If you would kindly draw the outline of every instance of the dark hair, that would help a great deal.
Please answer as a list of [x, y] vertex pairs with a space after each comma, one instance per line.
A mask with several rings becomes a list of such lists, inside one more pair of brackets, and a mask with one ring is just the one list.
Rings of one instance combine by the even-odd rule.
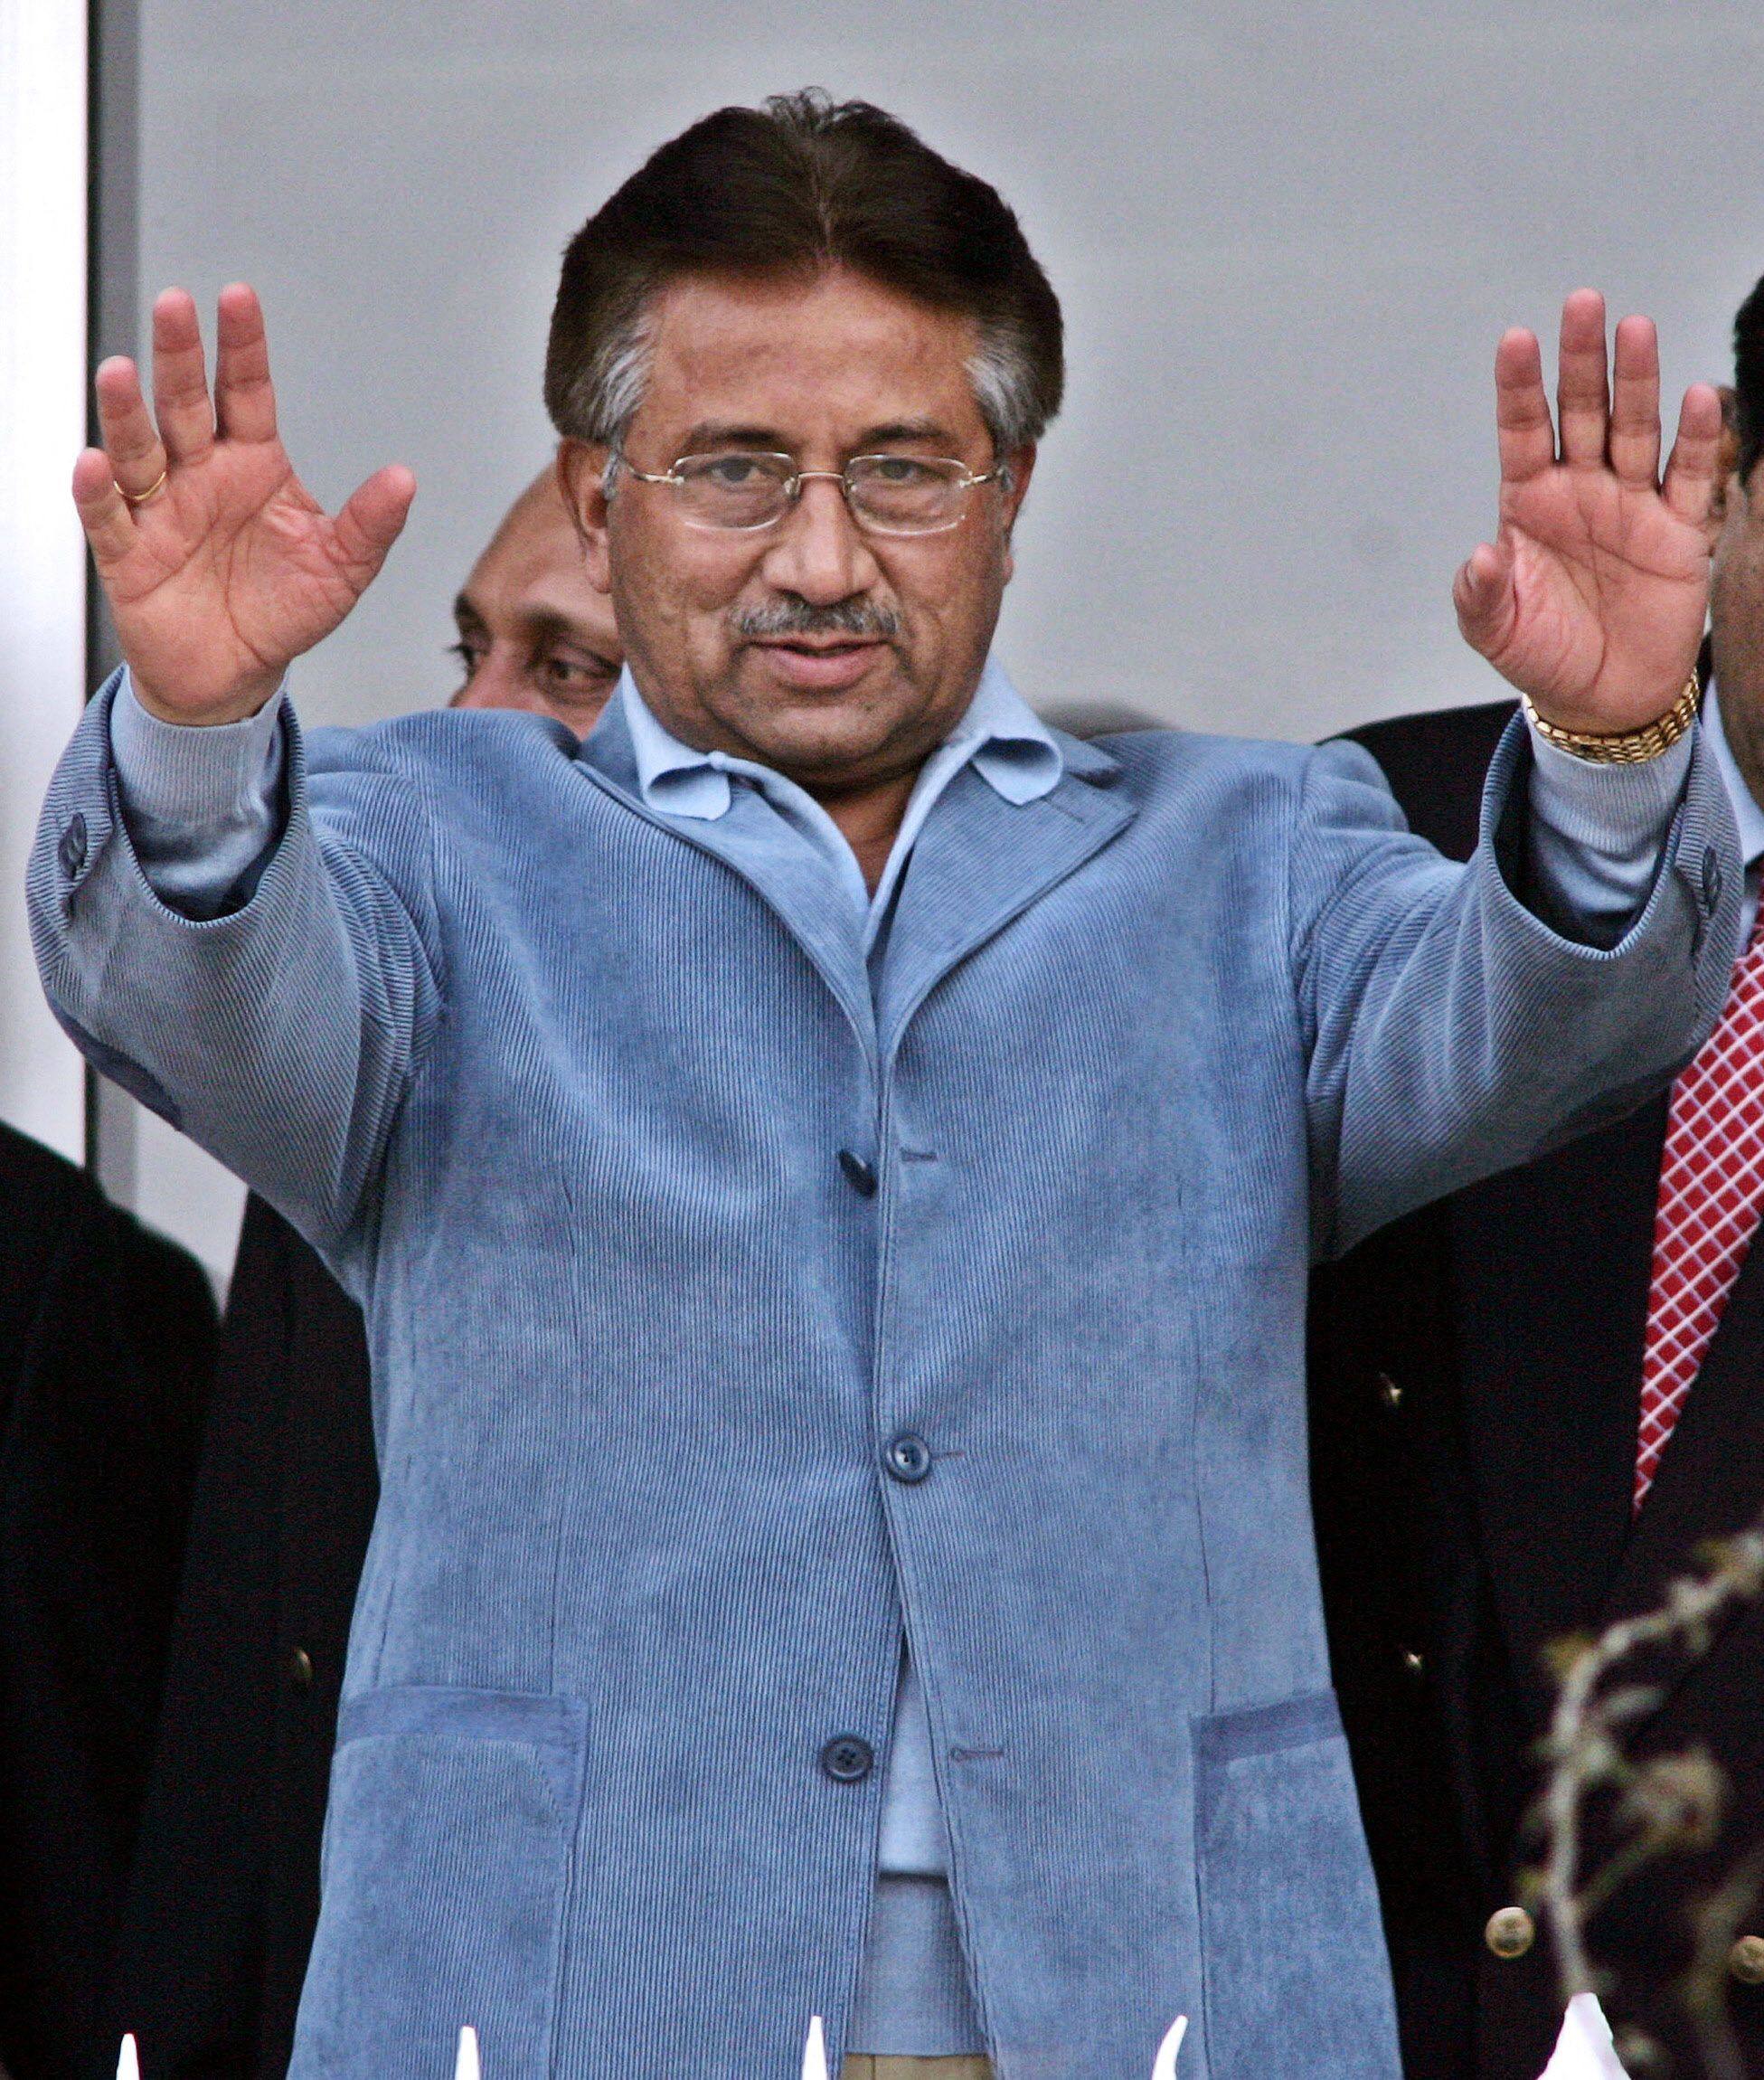
[[1037, 439], [1060, 407], [1063, 383], [1062, 323], [1058, 299], [1011, 210], [989, 184], [944, 160], [894, 116], [863, 101], [835, 102], [819, 90], [770, 98], [760, 109], [726, 106], [658, 148], [577, 233], [566, 252], [548, 341], [544, 401], [559, 433], [617, 448], [640, 402], [648, 371], [653, 298], [671, 281], [690, 274], [804, 275], [840, 264], [931, 307], [972, 317], [980, 342], [968, 368], [981, 412], [1001, 453]]
[[1739, 449], [1738, 470], [1740, 482], [1744, 485], [1764, 449], [1764, 279], [1759, 279], [1736, 315], [1734, 329], [1735, 366], [1734, 385]]

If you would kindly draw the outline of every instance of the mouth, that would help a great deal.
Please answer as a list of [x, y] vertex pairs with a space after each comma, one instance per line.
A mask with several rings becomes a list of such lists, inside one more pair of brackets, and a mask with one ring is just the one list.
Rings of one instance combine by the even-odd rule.
[[763, 653], [771, 674], [793, 690], [826, 693], [844, 691], [857, 683], [888, 645], [881, 638], [838, 634], [823, 637], [798, 636], [755, 638], [751, 646]]

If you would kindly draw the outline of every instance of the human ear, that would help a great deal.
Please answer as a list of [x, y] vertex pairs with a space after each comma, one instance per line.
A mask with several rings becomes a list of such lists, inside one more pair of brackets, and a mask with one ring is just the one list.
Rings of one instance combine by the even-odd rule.
[[611, 582], [608, 544], [608, 497], [607, 481], [610, 452], [605, 445], [567, 438], [559, 443], [556, 468], [560, 491], [583, 546], [585, 573], [591, 588], [609, 596]]
[[1729, 386], [1717, 386], [1722, 407], [1722, 427], [1717, 459], [1715, 485], [1712, 498], [1710, 518], [1712, 524], [1719, 525], [1728, 518], [1729, 502], [1735, 491], [1745, 489], [1736, 481], [1740, 445], [1736, 392]]
[[1015, 522], [1024, 499], [1036, 461], [1037, 450], [1033, 444], [1025, 444], [1005, 458], [1001, 467], [1005, 473], [1002, 521], [1005, 538], [1004, 557], [1004, 578], [1008, 582], [1014, 573], [1014, 559], [1012, 543]]

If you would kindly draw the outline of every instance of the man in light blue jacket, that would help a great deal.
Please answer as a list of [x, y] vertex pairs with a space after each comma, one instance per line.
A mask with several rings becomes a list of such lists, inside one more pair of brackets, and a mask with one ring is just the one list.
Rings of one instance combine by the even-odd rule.
[[383, 1496], [354, 1630], [328, 1823], [324, 1907], [294, 2059], [299, 2080], [439, 2080], [463, 2023], [510, 2080], [792, 2080], [816, 2042], [855, 2075], [1143, 2080], [1180, 2045], [1182, 2080], [1394, 2080], [1397, 2065], [1379, 1922], [1325, 1660], [1306, 1508], [1302, 1329], [1306, 1268], [1399, 1212], [1630, 1106], [1693, 1051], [1725, 991], [1740, 891], [1729, 813], [1693, 723], [1719, 403], [1693, 391], [1663, 478], [1653, 331], [1626, 319], [1608, 376], [1602, 304], [1584, 291], [1563, 312], [1559, 442], [1530, 334], [1498, 349], [1502, 525], [1457, 581], [1464, 631], [1532, 704], [1495, 762], [1479, 856], [1459, 870], [1412, 838], [1364, 755], [1147, 733], [1087, 746], [1040, 724], [989, 655], [1017, 513], [1061, 383], [1059, 305], [1004, 203], [876, 109], [807, 96], [712, 116], [665, 147], [583, 228], [564, 262], [546, 384], [590, 577], [612, 597], [629, 669], [586, 745], [537, 719], [440, 714], [304, 741], [279, 690], [288, 664], [343, 618], [391, 546], [414, 486], [383, 470], [330, 520], [301, 488], [278, 440], [260, 314], [246, 288], [222, 293], [213, 404], [190, 299], [158, 302], [151, 412], [128, 363], [99, 371], [103, 448], [81, 457], [74, 488], [129, 665], [95, 702], [50, 790], [31, 887], [50, 998], [90, 1057], [246, 1176], [313, 1239], [368, 1310]]

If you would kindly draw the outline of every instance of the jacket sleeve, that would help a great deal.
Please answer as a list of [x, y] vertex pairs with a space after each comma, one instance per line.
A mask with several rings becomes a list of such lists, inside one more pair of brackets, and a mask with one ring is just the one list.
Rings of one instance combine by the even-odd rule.
[[1624, 1115], [1669, 1080], [1711, 1030], [1726, 993], [1739, 925], [1742, 871], [1730, 805], [1701, 730], [1648, 900], [1620, 940], [1605, 949], [1562, 936], [1514, 893], [1524, 882], [1530, 745], [1516, 719], [1497, 749], [1485, 789], [1479, 846], [1467, 867], [1452, 865], [1410, 833], [1375, 763], [1355, 744], [1332, 742], [1311, 755], [1297, 812], [1291, 862], [1290, 950], [1306, 1066], [1315, 1251], [1331, 1257], [1402, 1213]]
[[247, 1179], [321, 1247], [337, 1248], [374, 1211], [378, 1171], [400, 1103], [441, 1012], [442, 990], [432, 872], [432, 824], [417, 780], [386, 747], [359, 734], [326, 733], [327, 751], [309, 765], [297, 722], [288, 714], [286, 823], [247, 903], [216, 918], [190, 918], [161, 901], [142, 870], [120, 810], [108, 721], [115, 677], [91, 704], [51, 783], [29, 871], [28, 899], [38, 966], [54, 1014], [93, 1065]]

